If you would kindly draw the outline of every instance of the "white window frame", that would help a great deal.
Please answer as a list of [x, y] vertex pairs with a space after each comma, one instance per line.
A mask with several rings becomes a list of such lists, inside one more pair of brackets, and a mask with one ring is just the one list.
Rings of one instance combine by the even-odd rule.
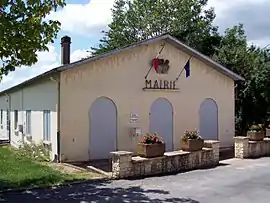
[[49, 110], [43, 110], [43, 141], [47, 142], [51, 142], [51, 111]]
[[1, 109], [1, 113], [0, 118], [1, 116], [0, 121], [1, 119], [1, 125], [3, 125], [3, 109]]
[[17, 130], [18, 126], [18, 122], [19, 114], [18, 110], [14, 110], [14, 129]]
[[31, 110], [26, 110], [26, 114], [25, 117], [26, 115], [25, 119], [26, 117], [25, 127], [25, 131], [26, 135], [31, 135], [32, 133], [32, 124], [31, 126], [32, 120], [32, 116], [31, 118], [32, 114]]
[[10, 114], [10, 110], [8, 109], [6, 109], [6, 125], [5, 123], [7, 131], [10, 131], [11, 129], [11, 125]]

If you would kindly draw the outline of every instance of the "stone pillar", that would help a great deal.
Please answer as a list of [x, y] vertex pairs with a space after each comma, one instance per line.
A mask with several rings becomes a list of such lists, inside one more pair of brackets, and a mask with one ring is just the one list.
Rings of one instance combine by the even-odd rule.
[[270, 154], [270, 138], [268, 137], [264, 139], [265, 143], [266, 146], [265, 145], [266, 150], [265, 148], [266, 152], [266, 156], [269, 156]]
[[240, 159], [247, 158], [248, 158], [249, 154], [248, 152], [249, 150], [249, 139], [247, 137], [237, 136], [239, 137], [234, 137], [235, 145], [235, 157], [238, 158], [242, 158]]
[[219, 154], [220, 142], [215, 140], [205, 140], [204, 143], [204, 147], [207, 148], [212, 148], [213, 152], [213, 160], [215, 165], [218, 165], [219, 163]]
[[112, 178], [117, 178], [115, 179], [122, 178], [133, 176], [132, 165], [132, 152], [122, 151], [117, 151], [115, 152], [111, 152], [110, 154], [112, 162]]

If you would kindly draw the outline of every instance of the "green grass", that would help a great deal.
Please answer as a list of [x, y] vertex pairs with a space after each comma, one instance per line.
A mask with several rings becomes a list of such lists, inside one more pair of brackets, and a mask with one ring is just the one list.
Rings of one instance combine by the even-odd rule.
[[90, 179], [92, 175], [84, 172], [80, 173], [74, 173], [70, 174], [59, 171], [54, 169], [47, 164], [35, 162], [27, 158], [22, 157], [15, 153], [11, 148], [5, 147], [0, 147], [0, 190], [17, 188], [35, 186], [45, 186], [56, 185], [71, 181], [78, 180]]

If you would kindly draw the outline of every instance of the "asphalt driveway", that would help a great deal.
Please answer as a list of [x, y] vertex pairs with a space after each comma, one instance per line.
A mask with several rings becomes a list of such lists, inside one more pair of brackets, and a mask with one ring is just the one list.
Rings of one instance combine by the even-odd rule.
[[95, 181], [85, 184], [80, 184], [65, 188], [45, 190], [36, 190], [17, 193], [12, 193], [0, 194], [0, 202], [6, 202], [17, 203], [19, 202], [28, 203], [59, 202], [68, 203], [72, 202], [77, 203], [94, 203], [111, 202], [120, 203], [125, 202], [148, 203], [148, 202], [191, 203], [270, 203], [270, 158], [262, 158], [254, 160], [243, 160], [233, 159], [222, 161], [223, 165], [213, 169], [192, 171], [175, 175], [135, 180], [101, 181]]

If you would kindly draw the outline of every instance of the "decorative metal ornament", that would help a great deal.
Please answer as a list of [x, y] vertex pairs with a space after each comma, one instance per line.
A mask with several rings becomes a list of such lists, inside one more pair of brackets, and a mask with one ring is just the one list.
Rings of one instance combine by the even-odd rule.
[[[157, 58], [159, 59], [155, 59], [152, 60], [152, 64], [150, 65], [155, 66], [157, 65], [157, 67], [154, 67], [155, 69], [158, 74], [167, 74], [170, 68], [169, 61], [168, 59], [161, 59]], [[157, 60], [157, 62], [155, 61]]]

